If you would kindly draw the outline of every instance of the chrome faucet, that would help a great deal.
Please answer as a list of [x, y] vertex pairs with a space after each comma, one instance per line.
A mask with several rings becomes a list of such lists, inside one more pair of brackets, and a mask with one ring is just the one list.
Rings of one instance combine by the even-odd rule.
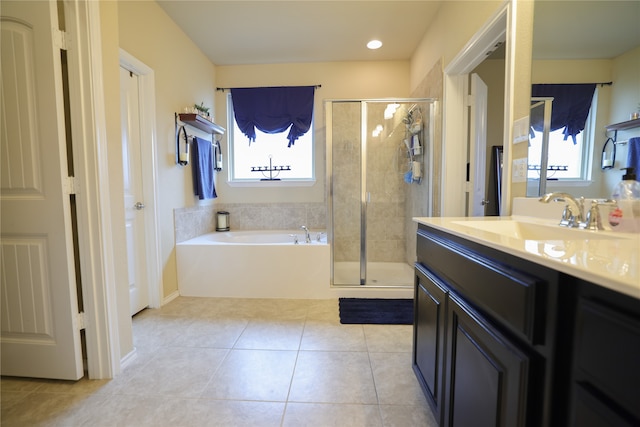
[[563, 202], [567, 203], [563, 212], [561, 221], [559, 225], [563, 226], [575, 228], [582, 226], [585, 217], [584, 214], [584, 196], [577, 199], [570, 194], [562, 192], [556, 192], [552, 193], [547, 193], [538, 200], [547, 204], [551, 201], [558, 202]]
[[309, 230], [305, 225], [301, 226], [301, 229], [305, 231], [305, 242], [309, 244], [310, 242], [311, 244], [311, 239], [310, 235]]

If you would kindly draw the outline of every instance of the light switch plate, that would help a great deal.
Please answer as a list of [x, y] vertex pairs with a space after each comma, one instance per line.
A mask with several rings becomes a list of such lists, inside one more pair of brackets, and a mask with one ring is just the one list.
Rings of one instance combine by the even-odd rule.
[[514, 159], [512, 163], [513, 167], [512, 168], [512, 182], [526, 182], [527, 178], [527, 158], [520, 158], [518, 159]]
[[513, 126], [513, 143], [516, 144], [526, 141], [528, 141], [529, 137], [529, 115], [521, 118], [514, 121]]

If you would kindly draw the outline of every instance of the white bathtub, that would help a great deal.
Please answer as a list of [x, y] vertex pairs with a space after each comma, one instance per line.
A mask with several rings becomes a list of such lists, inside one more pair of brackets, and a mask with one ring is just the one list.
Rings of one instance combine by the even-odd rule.
[[[325, 233], [319, 243], [316, 238], [318, 231], [311, 231], [312, 243], [306, 244], [303, 230], [283, 231], [251, 231], [212, 232], [177, 244], [176, 251], [179, 295], [188, 296], [254, 298], [330, 298], [334, 296], [330, 286], [330, 252]], [[294, 239], [291, 234], [298, 235], [299, 244], [294, 244]]]

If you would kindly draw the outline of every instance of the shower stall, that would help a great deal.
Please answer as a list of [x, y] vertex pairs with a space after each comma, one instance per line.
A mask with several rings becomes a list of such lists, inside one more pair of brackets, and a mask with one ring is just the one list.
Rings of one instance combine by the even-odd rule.
[[331, 244], [331, 277], [333, 286], [412, 287], [414, 278], [413, 267], [416, 256], [415, 238], [416, 226], [411, 217], [430, 215], [432, 140], [434, 101], [430, 99], [386, 99], [382, 100], [325, 100], [325, 125], [327, 136], [328, 233]]

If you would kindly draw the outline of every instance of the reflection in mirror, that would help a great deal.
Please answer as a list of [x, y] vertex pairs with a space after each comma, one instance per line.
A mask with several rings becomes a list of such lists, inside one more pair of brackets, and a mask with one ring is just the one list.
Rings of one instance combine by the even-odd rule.
[[[612, 189], [621, 178], [620, 168], [626, 167], [627, 147], [621, 143], [616, 145], [617, 155], [615, 159], [609, 158], [612, 166], [605, 168], [602, 157], [605, 142], [614, 134], [605, 130], [608, 125], [629, 120], [631, 114], [640, 108], [640, 73], [638, 69], [640, 58], [640, 1], [610, 1], [575, 0], [571, 1], [535, 1], [532, 71], [532, 84], [602, 83], [613, 81], [611, 86], [598, 85], [588, 123], [593, 133], [584, 136], [593, 144], [586, 150], [583, 162], [587, 173], [584, 179], [565, 180], [561, 179], [548, 181], [547, 191], [562, 191], [587, 197], [604, 198], [610, 197]], [[626, 130], [617, 135], [619, 142], [640, 135], [640, 128]], [[527, 196], [537, 196], [539, 192], [539, 181], [531, 182], [535, 190], [527, 191]], [[539, 167], [543, 162], [537, 159], [536, 163]]]

